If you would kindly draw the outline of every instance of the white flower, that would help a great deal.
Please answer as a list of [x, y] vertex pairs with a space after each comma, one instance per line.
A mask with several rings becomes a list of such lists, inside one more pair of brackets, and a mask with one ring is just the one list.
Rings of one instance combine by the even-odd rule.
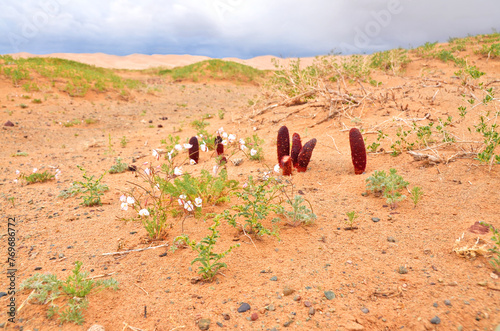
[[218, 170], [218, 166], [216, 165], [215, 164], [213, 168], [213, 172], [216, 176]]
[[200, 145], [200, 149], [204, 152], [207, 152], [208, 150], [208, 149], [205, 143], [204, 143]]
[[194, 209], [193, 203], [191, 201], [187, 201], [184, 205], [184, 209], [185, 209], [189, 212], [193, 211]]
[[156, 158], [158, 161], [160, 157], [160, 155], [157, 150], [153, 149], [152, 152], [152, 156]]
[[194, 159], [190, 159], [190, 164], [193, 165], [197, 164], [197, 163]]
[[264, 180], [268, 180], [269, 178], [270, 172], [264, 172], [263, 174], [263, 178]]
[[13, 180], [14, 183], [18, 183], [18, 180], [16, 179]]
[[59, 169], [57, 169], [55, 174], [55, 178], [58, 180], [60, 178], [61, 172]]
[[142, 209], [139, 211], [139, 215], [142, 216], [148, 216], [150, 215], [148, 210], [146, 209]]
[[174, 146], [175, 149], [179, 151], [182, 151], [182, 146], [179, 144], [178, 144]]
[[127, 197], [126, 200], [127, 204], [133, 205], [135, 203], [135, 199], [132, 197]]
[[195, 206], [199, 208], [203, 207], [202, 206], [202, 199], [200, 197], [196, 197], [198, 198], [195, 198]]
[[277, 173], [279, 173], [280, 172], [280, 168], [279, 164], [276, 164], [274, 167], [274, 171]]
[[151, 168], [145, 168], [144, 171], [146, 174], [147, 175], [149, 176], [151, 172], [150, 169]]
[[15, 173], [17, 174], [15, 175], [17, 175], [21, 174], [20, 173], [19, 169], [18, 171], [17, 169]]
[[179, 205], [182, 206], [184, 205], [184, 200], [186, 199], [186, 195], [180, 195], [178, 201]]
[[245, 151], [249, 148], [247, 148], [246, 145], [242, 144], [241, 146], [241, 150], [244, 151]]
[[183, 172], [181, 167], [175, 167], [174, 171], [174, 175], [179, 176], [180, 176], [184, 173]]
[[37, 168], [33, 168], [33, 173], [36, 173], [38, 169]]
[[225, 139], [223, 140], [222, 140], [221, 144], [223, 145], [227, 145], [228, 143], [229, 142]]
[[199, 134], [199, 137], [202, 138], [203, 138], [203, 134]]
[[186, 143], [188, 144], [184, 144], [183, 147], [186, 149], [191, 149], [189, 148], [193, 147], [193, 145]]
[[247, 143], [243, 140], [245, 139], [240, 138], [242, 139], [239, 139], [239, 142], [241, 145], [245, 145]]
[[127, 195], [123, 195], [120, 197], [120, 201], [122, 202], [126, 202], [127, 197], [125, 196]]
[[180, 195], [179, 198], [182, 199], [186, 199], [186, 195]]
[[250, 152], [251, 156], [255, 156], [257, 154], [257, 150], [256, 150], [252, 148]]
[[231, 143], [235, 141], [236, 140], [236, 136], [234, 134], [230, 134], [227, 139], [229, 139], [227, 140]]
[[170, 159], [171, 161], [172, 154], [173, 154], [175, 150], [173, 150], [167, 153], [169, 161]]
[[121, 210], [125, 210], [124, 211], [128, 210], [128, 204], [126, 202], [122, 202], [121, 205]]
[[220, 128], [216, 131], [217, 134], [220, 135], [224, 133], [224, 128], [222, 127]]
[[228, 134], [225, 132], [223, 132], [221, 136], [225, 139], [228, 138]]
[[242, 187], [244, 188], [248, 187], [248, 183], [246, 182], [245, 182]]
[[146, 161], [146, 162], [143, 163], [144, 166], [145, 164], [145, 166], [149, 164], [150, 163]]

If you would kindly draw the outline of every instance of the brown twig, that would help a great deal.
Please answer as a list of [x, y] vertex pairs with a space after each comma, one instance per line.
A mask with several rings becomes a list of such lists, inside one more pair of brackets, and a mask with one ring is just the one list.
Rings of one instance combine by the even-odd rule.
[[152, 249], [161, 248], [159, 247], [164, 247], [168, 246], [168, 243], [162, 245], [137, 249], [130, 250], [117, 252], [105, 253], [101, 254], [102, 256], [113, 255], [121, 255], [126, 254], [130, 252], [138, 252], [147, 250]]

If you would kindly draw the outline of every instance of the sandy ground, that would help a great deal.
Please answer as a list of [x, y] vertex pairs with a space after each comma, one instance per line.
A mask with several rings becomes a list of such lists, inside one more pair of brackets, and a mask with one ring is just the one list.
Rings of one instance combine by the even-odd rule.
[[[451, 115], [458, 119], [457, 107], [464, 104], [460, 83], [452, 78], [455, 68], [438, 60], [413, 60], [402, 77], [379, 73], [372, 76], [383, 84], [379, 90], [363, 83], [367, 93], [390, 95], [384, 101], [368, 102], [350, 112], [329, 118], [331, 108], [315, 104], [271, 108], [254, 117], [264, 106], [250, 106], [249, 100], [263, 99], [261, 87], [227, 83], [157, 83], [155, 93], [133, 92], [127, 102], [112, 93], [73, 98], [57, 91], [33, 92], [28, 97], [43, 99], [41, 104], [30, 103], [22, 89], [0, 75], [0, 124], [10, 121], [16, 126], [0, 129], [0, 188], [2, 277], [0, 291], [8, 287], [6, 258], [7, 250], [6, 230], [8, 216], [17, 218], [17, 285], [37, 272], [52, 273], [64, 280], [77, 260], [84, 262], [84, 269], [94, 276], [109, 275], [120, 282], [120, 290], [92, 293], [82, 327], [46, 318], [47, 307], [28, 300], [17, 314], [18, 323], [5, 326], [10, 330], [86, 330], [95, 323], [111, 330], [183, 330], [197, 330], [200, 319], [210, 319], [210, 330], [287, 330], [493, 330], [500, 322], [500, 284], [485, 256], [463, 258], [452, 251], [463, 234], [462, 248], [477, 242], [491, 246], [491, 233], [481, 236], [467, 230], [478, 220], [500, 227], [499, 165], [489, 167], [467, 158], [457, 158], [452, 162], [435, 164], [416, 160], [406, 152], [396, 158], [386, 153], [369, 154], [366, 173], [353, 175], [347, 130], [356, 126], [370, 133], [382, 128], [393, 139], [402, 119], [422, 118], [426, 121]], [[294, 189], [311, 203], [318, 218], [311, 226], [279, 226], [281, 242], [270, 236], [252, 240], [225, 222], [221, 225], [218, 252], [236, 243], [242, 244], [224, 259], [228, 266], [212, 283], [194, 282], [197, 266], [190, 264], [197, 254], [187, 248], [172, 252], [164, 248], [118, 255], [102, 255], [111, 252], [168, 244], [182, 231], [180, 218], [168, 219], [173, 224], [164, 241], [148, 242], [146, 232], [140, 221], [123, 221], [134, 217], [136, 212], [120, 210], [120, 196], [142, 181], [131, 172], [103, 176], [110, 189], [103, 197], [103, 206], [83, 207], [79, 198], [60, 199], [57, 194], [82, 176], [77, 164], [98, 177], [120, 157], [124, 162], [142, 167], [144, 162], [162, 164], [151, 156], [152, 148], [162, 148], [161, 140], [173, 133], [185, 141], [196, 133], [189, 123], [211, 113], [209, 132], [222, 128], [241, 139], [256, 134], [265, 141], [263, 162], [245, 160], [237, 167], [228, 162], [228, 175], [243, 184], [250, 175], [257, 176], [276, 164], [276, 133], [283, 124], [306, 141], [315, 137], [318, 141], [307, 172], [292, 174]], [[382, 198], [366, 193], [365, 181], [374, 171], [394, 168], [413, 186], [421, 186], [425, 196], [415, 208], [408, 198], [392, 210]], [[199, 61], [200, 57], [133, 55], [121, 58], [100, 54], [56, 55], [105, 67], [137, 69], [153, 66], [174, 66]], [[50, 171], [61, 170], [60, 179], [31, 185], [14, 182], [16, 169], [29, 174], [33, 168]], [[188, 217], [182, 226], [192, 239], [205, 237], [208, 225], [200, 218]], [[500, 78], [499, 61], [477, 57], [474, 63], [486, 73], [485, 83]], [[212, 170], [215, 163], [214, 153], [202, 153], [198, 166], [183, 164], [184, 171], [196, 174], [202, 169]], [[346, 230], [346, 212], [357, 211], [356, 230]], [[0, 323], [6, 322], [8, 296], [0, 297]], [[269, 56], [244, 62], [260, 68], [269, 68]], [[207, 206], [206, 212], [220, 212], [231, 207], [235, 200], [220, 206]], [[65, 127], [62, 122], [92, 118], [96, 122]], [[29, 291], [16, 293], [18, 307], [27, 299]], [[252, 308], [242, 314], [236, 310], [245, 302]], [[471, 126], [476, 117], [472, 114], [469, 121], [456, 126]], [[367, 134], [367, 143], [375, 142], [376, 134]], [[224, 109], [225, 119], [217, 118], [218, 109]], [[335, 298], [326, 298], [326, 291], [333, 291]], [[124, 148], [119, 144], [124, 136], [128, 142]], [[389, 150], [389, 140], [381, 146]], [[27, 156], [12, 156], [25, 151]], [[431, 324], [438, 316], [440, 324]]]

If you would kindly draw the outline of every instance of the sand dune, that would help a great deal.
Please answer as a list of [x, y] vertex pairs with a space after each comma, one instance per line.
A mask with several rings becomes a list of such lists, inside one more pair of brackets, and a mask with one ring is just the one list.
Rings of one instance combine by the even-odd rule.
[[[76, 61], [105, 68], [122, 69], [137, 70], [158, 67], [163, 67], [170, 68], [187, 65], [201, 61], [206, 60], [211, 58], [204, 56], [182, 55], [161, 55], [157, 54], [151, 55], [137, 54], [133, 54], [125, 56], [110, 55], [102, 53], [78, 53], [55, 53], [43, 55], [38, 55], [22, 52], [22, 53], [9, 54], [16, 58], [41, 57], [54, 57]], [[236, 58], [223, 58], [222, 60], [232, 61], [248, 65], [258, 69], [265, 70], [276, 69], [271, 59], [275, 59], [280, 63], [285, 65], [294, 59], [284, 59], [273, 56], [267, 55], [244, 60]], [[306, 65], [311, 64], [315, 58], [301, 58], [301, 64]]]

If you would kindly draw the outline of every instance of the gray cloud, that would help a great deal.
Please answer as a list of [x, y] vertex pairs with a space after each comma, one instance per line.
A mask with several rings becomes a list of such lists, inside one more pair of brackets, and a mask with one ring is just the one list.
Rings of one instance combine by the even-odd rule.
[[500, 0], [481, 0], [474, 2], [466, 0], [412, 0], [312, 0], [307, 2], [299, 0], [278, 0], [274, 1], [254, 0], [217, 0], [205, 1], [187, 0], [163, 1], [147, 0], [143, 1], [121, 0], [100, 1], [94, 0], [4, 0], [0, 17], [0, 53], [27, 52], [39, 54], [58, 52], [90, 53], [99, 52], [121, 55], [134, 53], [153, 54], [188, 54], [221, 57], [233, 56], [243, 58], [269, 54], [280, 56], [311, 56], [329, 53], [333, 49], [344, 53], [357, 52], [366, 53], [400, 46], [404, 47], [417, 46], [426, 42], [445, 41], [450, 37], [460, 37], [469, 34], [490, 33], [493, 28], [500, 30]]

